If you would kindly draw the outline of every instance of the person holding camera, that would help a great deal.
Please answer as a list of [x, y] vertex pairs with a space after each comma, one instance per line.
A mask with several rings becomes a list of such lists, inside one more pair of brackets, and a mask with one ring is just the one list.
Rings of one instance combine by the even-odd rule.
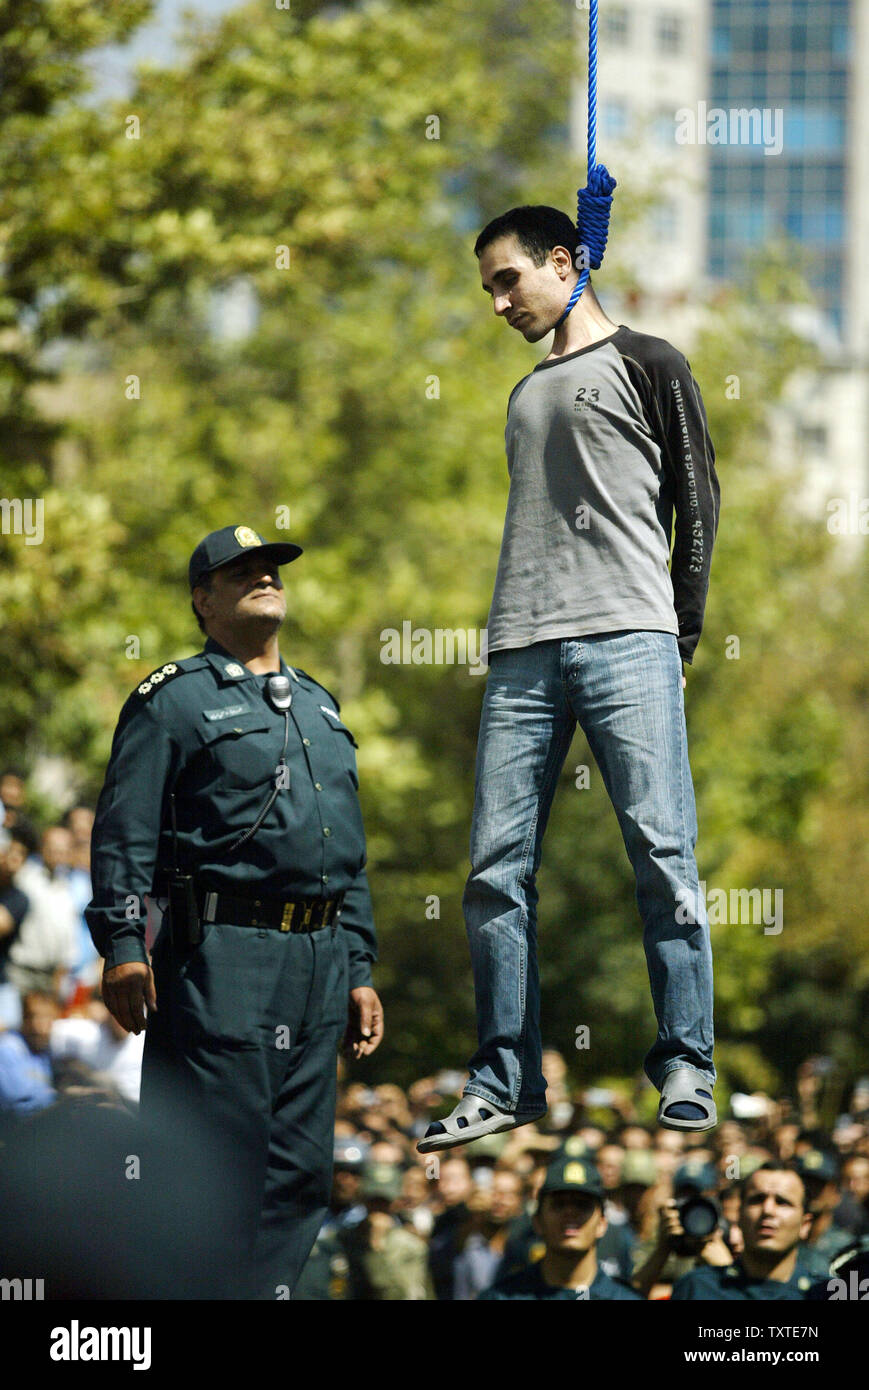
[[732, 1264], [734, 1252], [725, 1240], [717, 1197], [718, 1176], [712, 1163], [688, 1161], [673, 1176], [673, 1196], [661, 1205], [658, 1212], [658, 1231], [654, 1241], [641, 1244], [637, 1252], [632, 1284], [647, 1298], [660, 1286], [671, 1286], [697, 1266], [720, 1267]]
[[701, 1300], [736, 1301], [803, 1300], [814, 1282], [812, 1275], [799, 1258], [799, 1245], [810, 1229], [812, 1217], [807, 1205], [805, 1184], [798, 1170], [773, 1160], [763, 1164], [742, 1181], [739, 1226], [743, 1242], [742, 1252], [725, 1265], [700, 1264], [676, 1283], [672, 1295], [674, 1301]]

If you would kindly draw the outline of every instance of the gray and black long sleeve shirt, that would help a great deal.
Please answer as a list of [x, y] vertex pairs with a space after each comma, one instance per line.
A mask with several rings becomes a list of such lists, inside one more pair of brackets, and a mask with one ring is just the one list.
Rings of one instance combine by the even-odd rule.
[[704, 406], [687, 359], [666, 341], [620, 326], [610, 336], [568, 355], [538, 364], [510, 393], [505, 434], [510, 484], [504, 532], [488, 625], [488, 651], [529, 645], [539, 641], [627, 630], [656, 630], [676, 634], [682, 660], [690, 664], [701, 632], [718, 520], [720, 492]]

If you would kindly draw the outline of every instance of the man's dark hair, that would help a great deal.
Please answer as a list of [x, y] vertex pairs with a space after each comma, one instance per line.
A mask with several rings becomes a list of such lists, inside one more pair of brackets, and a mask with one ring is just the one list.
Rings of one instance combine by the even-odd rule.
[[[204, 588], [207, 592], [211, 592], [213, 584], [213, 573], [207, 570], [200, 578], [197, 582], [196, 587]], [[201, 632], [206, 633], [206, 628], [204, 622], [195, 605], [191, 598], [191, 606]]]
[[758, 1172], [784, 1172], [794, 1174], [799, 1180], [803, 1190], [803, 1208], [807, 1209], [808, 1199], [806, 1184], [802, 1175], [796, 1165], [790, 1162], [774, 1160], [768, 1160], [758, 1166], [739, 1183], [740, 1200], [744, 1198], [747, 1186]]
[[11, 841], [17, 842], [24, 846], [29, 856], [38, 853], [40, 842], [40, 836], [34, 825], [25, 818], [17, 818], [12, 826], [8, 827], [8, 833]]
[[504, 236], [514, 235], [524, 253], [528, 255], [537, 267], [544, 264], [550, 251], [556, 246], [563, 246], [574, 256], [579, 240], [577, 228], [567, 215], [555, 208], [544, 205], [525, 205], [510, 210], [490, 222], [478, 235], [474, 248], [475, 255], [479, 258], [483, 250], [492, 242]]

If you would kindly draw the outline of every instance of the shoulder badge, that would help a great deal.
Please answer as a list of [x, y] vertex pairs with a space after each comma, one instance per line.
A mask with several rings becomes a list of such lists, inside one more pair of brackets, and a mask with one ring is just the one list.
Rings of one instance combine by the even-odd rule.
[[189, 671], [198, 669], [202, 664], [201, 658], [194, 657], [178, 662], [168, 662], [153, 672], [141, 683], [137, 687], [133, 694], [141, 701], [146, 701], [151, 698], [156, 691], [176, 677]]

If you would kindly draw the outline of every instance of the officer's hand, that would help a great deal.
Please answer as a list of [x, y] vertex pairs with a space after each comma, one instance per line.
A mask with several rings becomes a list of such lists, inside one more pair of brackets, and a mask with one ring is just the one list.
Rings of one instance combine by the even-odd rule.
[[352, 1053], [356, 1060], [371, 1054], [378, 1047], [383, 1035], [383, 1007], [375, 990], [370, 987], [358, 987], [350, 991], [349, 1000], [349, 1019], [343, 1045], [345, 1052]]
[[102, 979], [102, 997], [111, 1014], [124, 1029], [137, 1035], [145, 1028], [144, 1004], [149, 1010], [156, 1011], [157, 1005], [153, 974], [150, 967], [140, 962], [127, 962], [104, 971]]

